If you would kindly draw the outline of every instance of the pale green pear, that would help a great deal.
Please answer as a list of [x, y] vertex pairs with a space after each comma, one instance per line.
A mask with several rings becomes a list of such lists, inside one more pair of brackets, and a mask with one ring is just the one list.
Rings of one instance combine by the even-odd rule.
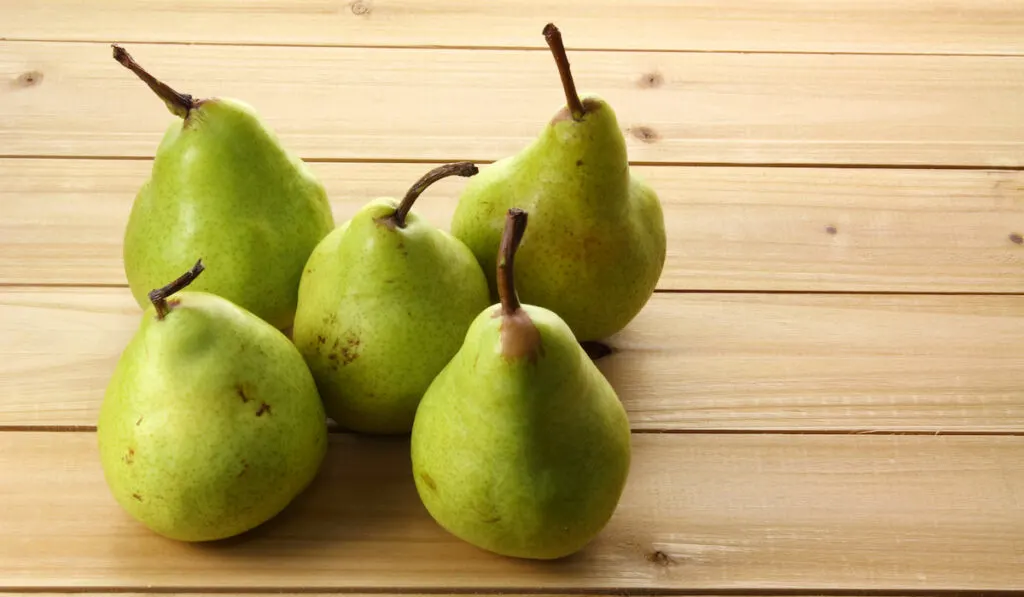
[[300, 159], [289, 152], [249, 105], [230, 98], [197, 99], [179, 93], [149, 75], [122, 48], [114, 46], [114, 57], [148, 84], [181, 120], [170, 125], [157, 151], [150, 179], [143, 185], [134, 202], [125, 232], [123, 252], [125, 272], [135, 300], [145, 308], [147, 292], [188, 268], [196, 255], [202, 255], [211, 270], [197, 282], [194, 290], [211, 292], [242, 306], [282, 330], [291, 325], [296, 306], [298, 286], [303, 267], [315, 245], [335, 226], [323, 186]]
[[247, 311], [218, 296], [201, 292], [183, 292], [167, 298], [188, 284], [203, 268], [199, 265], [167, 287], [153, 292], [153, 305], [145, 311], [140, 327], [121, 356], [102, 402], [97, 431], [102, 466], [113, 497], [129, 513], [156, 533], [181, 541], [202, 541], [226, 538], [254, 528], [279, 513], [312, 481], [326, 453], [326, 418], [312, 378], [299, 353], [281, 332]]
[[486, 279], [471, 252], [460, 241], [434, 227], [410, 208], [422, 191], [437, 179], [451, 175], [471, 176], [478, 171], [472, 163], [456, 163], [434, 169], [413, 186], [401, 203], [387, 197], [372, 201], [321, 242], [311, 256], [301, 281], [293, 338], [313, 373], [329, 416], [345, 428], [367, 433], [393, 434], [410, 432], [418, 402], [434, 378], [455, 354], [476, 314], [490, 303]]
[[612, 387], [581, 349], [567, 325], [552, 311], [518, 303], [512, 273], [514, 252], [527, 222], [525, 213], [512, 209], [502, 245], [502, 263], [498, 277], [501, 304], [485, 309], [474, 321], [459, 352], [430, 386], [419, 407], [411, 436], [411, 455], [416, 488], [427, 510], [443, 528], [473, 545], [499, 554], [524, 558], [555, 559], [578, 551], [600, 532], [614, 513], [627, 479], [630, 462], [630, 429], [626, 414]]
[[636, 316], [653, 293], [665, 262], [666, 244], [663, 213], [655, 191], [630, 171], [624, 139], [610, 104], [595, 96], [578, 97], [559, 32], [552, 24], [544, 32], [559, 67], [568, 103], [548, 124], [537, 139], [518, 154], [495, 162], [467, 184], [452, 220], [451, 232], [472, 250], [489, 277], [493, 297], [496, 290], [495, 276], [488, 264], [494, 264], [507, 208], [519, 207], [536, 216], [529, 242], [518, 257], [524, 272], [517, 284], [522, 301], [550, 309], [563, 318], [580, 341], [599, 340], [620, 331]]

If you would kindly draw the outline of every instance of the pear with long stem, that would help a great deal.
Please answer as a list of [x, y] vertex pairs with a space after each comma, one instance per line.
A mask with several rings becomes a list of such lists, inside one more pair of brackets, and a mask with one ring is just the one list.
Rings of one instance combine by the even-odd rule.
[[302, 268], [314, 247], [335, 225], [324, 187], [302, 161], [283, 147], [280, 141], [249, 105], [231, 98], [198, 98], [176, 91], [147, 72], [122, 47], [114, 45], [114, 58], [148, 85], [178, 119], [170, 124], [157, 149], [150, 179], [143, 184], [134, 201], [125, 232], [123, 254], [126, 277], [135, 299], [144, 308], [148, 290], [183, 271], [195, 254], [203, 255], [211, 271], [195, 282], [194, 289], [217, 294], [249, 310], [282, 330], [292, 324]]
[[545, 127], [538, 138], [519, 153], [488, 166], [468, 184], [462, 194], [451, 224], [452, 234], [467, 244], [488, 274], [493, 298], [497, 292], [497, 279], [487, 264], [494, 263], [506, 210], [515, 206], [545, 217], [531, 228], [531, 241], [518, 256], [525, 269], [517, 284], [524, 301], [558, 312], [580, 341], [600, 340], [622, 329], [638, 314], [653, 293], [664, 264], [666, 247], [663, 213], [655, 191], [630, 171], [625, 142], [612, 107], [597, 95], [578, 95], [560, 32], [550, 23], [543, 32], [556, 62], [567, 103]]

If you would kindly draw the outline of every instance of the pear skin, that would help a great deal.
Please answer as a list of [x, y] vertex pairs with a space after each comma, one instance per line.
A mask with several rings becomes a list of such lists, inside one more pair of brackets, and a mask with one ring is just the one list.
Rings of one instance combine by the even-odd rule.
[[410, 208], [421, 192], [435, 180], [452, 175], [470, 176], [478, 171], [472, 163], [457, 163], [436, 168], [416, 183], [401, 202], [386, 197], [372, 201], [321, 242], [310, 257], [301, 281], [293, 338], [315, 377], [329, 416], [345, 428], [364, 433], [401, 434], [410, 432], [418, 403], [433, 379], [457, 352], [474, 317], [490, 303], [486, 279], [472, 253], [460, 241], [433, 226]]
[[121, 356], [102, 402], [97, 431], [102, 467], [113, 497], [129, 514], [160, 535], [183, 541], [209, 541], [233, 536], [253, 528], [275, 516], [312, 481], [324, 457], [327, 443], [325, 415], [313, 380], [298, 352], [282, 333], [249, 312], [216, 295], [191, 291], [160, 298], [144, 313], [140, 327]]
[[[567, 325], [554, 312], [535, 306], [518, 304], [511, 273], [515, 241], [505, 243], [504, 275], [499, 276], [502, 303], [482, 311], [473, 323], [459, 352], [431, 385], [418, 409], [410, 443], [415, 485], [426, 510], [443, 528], [473, 545], [506, 556], [536, 559], [558, 559], [580, 550], [598, 534], [613, 515], [627, 479], [630, 462], [630, 429], [626, 414], [613, 389], [581, 349]], [[526, 214], [512, 209], [515, 220], [505, 238], [522, 237]]]
[[123, 49], [115, 46], [114, 57], [146, 82], [166, 102], [170, 111], [184, 120], [170, 124], [156, 153], [150, 179], [141, 187], [132, 206], [124, 237], [123, 256], [126, 275], [135, 300], [144, 308], [148, 303], [146, 293], [187, 269], [197, 255], [202, 255], [211, 271], [198, 280], [193, 290], [214, 293], [248, 310], [282, 330], [292, 325], [302, 269], [314, 247], [335, 225], [324, 188], [307, 166], [283, 147], [278, 138], [247, 103], [228, 98], [197, 99], [174, 91], [144, 71]]
[[475, 254], [488, 276], [493, 298], [497, 292], [495, 275], [489, 264], [494, 264], [508, 208], [522, 208], [534, 216], [529, 242], [517, 257], [524, 272], [516, 282], [522, 301], [552, 310], [565, 320], [579, 341], [599, 340], [622, 330], [641, 310], [654, 291], [664, 265], [666, 244], [663, 212], [656, 192], [629, 169], [625, 142], [612, 107], [597, 95], [577, 96], [558, 29], [549, 24], [544, 33], [556, 57], [568, 101], [535, 141], [515, 155], [495, 162], [470, 181], [462, 193], [451, 224], [452, 234], [464, 242]]

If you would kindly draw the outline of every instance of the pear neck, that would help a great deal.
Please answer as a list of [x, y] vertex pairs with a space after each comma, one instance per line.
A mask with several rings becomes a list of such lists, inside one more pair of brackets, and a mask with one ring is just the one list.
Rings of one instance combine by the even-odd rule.
[[170, 297], [190, 285], [205, 269], [200, 258], [191, 269], [186, 272], [181, 276], [164, 287], [152, 290], [148, 296], [156, 311], [156, 316], [158, 320], [162, 320], [170, 313], [170, 306], [167, 300]]
[[495, 315], [501, 318], [500, 331], [502, 356], [509, 361], [515, 361], [525, 358], [534, 363], [541, 351], [541, 340], [539, 331], [518, 299], [515, 285], [514, 268], [515, 257], [524, 236], [528, 220], [528, 213], [516, 207], [508, 210], [500, 245], [497, 267], [497, 283], [500, 300], [500, 309]]

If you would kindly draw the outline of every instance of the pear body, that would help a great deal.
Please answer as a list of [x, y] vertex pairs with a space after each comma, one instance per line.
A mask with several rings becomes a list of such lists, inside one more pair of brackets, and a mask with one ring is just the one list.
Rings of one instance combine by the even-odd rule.
[[480, 548], [508, 556], [552, 560], [578, 551], [597, 535], [612, 516], [626, 481], [630, 462], [630, 429], [624, 410], [613, 389], [580, 348], [566, 324], [551, 312], [538, 307], [522, 306], [539, 334], [540, 352], [509, 358], [505, 353], [518, 350], [514, 342], [503, 348], [503, 320], [497, 307], [487, 309], [475, 320], [460, 351], [431, 385], [418, 410], [411, 438], [411, 453], [416, 486], [423, 503], [434, 519], [451, 533]]
[[464, 242], [474, 253], [488, 275], [492, 296], [496, 296], [494, 268], [506, 211], [514, 206], [530, 213], [536, 219], [517, 256], [523, 272], [516, 281], [521, 301], [549, 309], [563, 318], [580, 341], [603, 339], [624, 328], [639, 312], [653, 293], [664, 264], [666, 244], [663, 214], [658, 197], [651, 187], [630, 172], [624, 140], [611, 106], [592, 95], [582, 101], [587, 110], [581, 122], [574, 121], [564, 108], [533, 143], [517, 154], [486, 167], [465, 186], [451, 224], [452, 234]]
[[404, 229], [385, 222], [398, 203], [386, 197], [373, 201], [323, 240], [313, 252], [302, 277], [293, 338], [315, 378], [328, 415], [344, 427], [364, 433], [397, 434], [410, 432], [418, 403], [430, 383], [456, 353], [474, 317], [490, 303], [486, 279], [471, 252], [462, 243], [427, 222], [414, 211], [408, 214]]
[[277, 514], [313, 480], [326, 451], [326, 418], [312, 378], [298, 352], [282, 333], [248, 312], [213, 294], [185, 291], [171, 299], [172, 310], [160, 321], [151, 307], [144, 315], [142, 324], [120, 358], [102, 404], [98, 425], [99, 449], [106, 480], [117, 502], [134, 517], [160, 535], [183, 541], [207, 541], [233, 536], [255, 527]]
[[289, 153], [249, 106], [236, 100], [217, 98], [201, 101], [184, 121], [171, 123], [156, 154], [151, 176], [137, 194], [125, 232], [123, 252], [126, 275], [135, 300], [144, 308], [148, 303], [146, 294], [186, 270], [200, 256], [210, 269], [191, 289], [217, 294], [250, 311], [282, 330], [290, 326], [294, 315], [298, 286], [303, 266], [317, 243], [333, 228], [334, 223], [324, 188], [301, 160]]

